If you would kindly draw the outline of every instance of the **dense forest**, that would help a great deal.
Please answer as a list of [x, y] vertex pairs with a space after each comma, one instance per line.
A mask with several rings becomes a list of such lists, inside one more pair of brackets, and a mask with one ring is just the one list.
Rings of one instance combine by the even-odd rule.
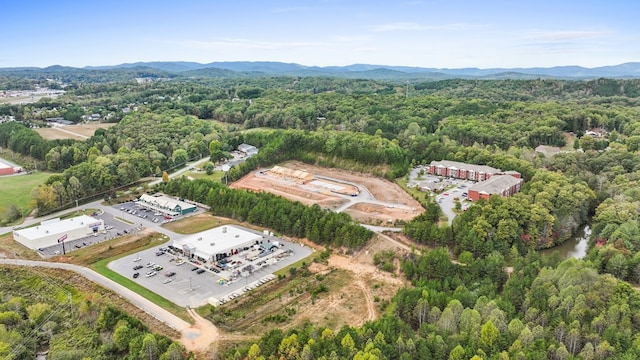
[[[147, 82], [71, 83], [63, 96], [26, 105], [0, 105], [0, 115], [12, 115], [18, 121], [0, 124], [0, 146], [46, 163], [48, 169], [61, 172], [33, 191], [33, 203], [42, 211], [54, 210], [75, 199], [104, 194], [183, 165], [187, 160], [208, 157], [215, 163], [242, 142], [260, 147], [260, 153], [228, 171], [230, 180], [238, 179], [250, 171], [293, 159], [322, 166], [343, 168], [401, 181], [413, 166], [444, 159], [519, 171], [526, 182], [521, 192], [509, 198], [493, 196], [458, 214], [450, 227], [442, 218], [438, 206], [427, 194], [419, 196], [427, 211], [405, 225], [404, 233], [427, 249], [398, 258], [402, 273], [413, 285], [398, 292], [382, 318], [356, 328], [328, 329], [311, 325], [290, 331], [272, 330], [254, 344], [232, 348], [225, 355], [230, 358], [379, 359], [573, 359], [634, 359], [640, 357], [640, 299], [632, 285], [640, 284], [640, 159], [639, 80], [448, 80], [407, 84], [370, 80], [286, 77], [260, 78], [178, 79]], [[273, 229], [287, 235], [308, 238], [322, 245], [360, 248], [372, 235], [346, 216], [265, 194], [231, 189], [219, 183], [181, 178], [161, 184], [157, 189], [209, 205], [213, 213]], [[79, 109], [118, 124], [84, 141], [44, 141], [30, 126], [44, 126], [44, 117]], [[586, 259], [561, 261], [555, 257], [542, 257], [535, 251], [563, 243], [588, 222], [593, 230]], [[539, 145], [562, 147], [555, 155], [533, 151]]]

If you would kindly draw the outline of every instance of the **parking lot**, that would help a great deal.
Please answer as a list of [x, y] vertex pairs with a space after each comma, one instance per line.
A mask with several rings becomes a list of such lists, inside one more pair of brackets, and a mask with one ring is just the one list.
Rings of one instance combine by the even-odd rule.
[[467, 200], [468, 188], [477, 182], [469, 180], [450, 178], [429, 174], [426, 168], [418, 166], [410, 170], [408, 185], [410, 187], [426, 187], [430, 184], [436, 185], [441, 191], [432, 194], [444, 213], [448, 219], [448, 223], [451, 224], [456, 214], [454, 211], [457, 200], [461, 202], [461, 210], [465, 210], [472, 205], [471, 201]]
[[90, 234], [82, 238], [69, 241], [44, 248], [37, 249], [39, 253], [44, 256], [51, 256], [71, 252], [81, 248], [112, 239], [121, 236], [140, 231], [142, 227], [140, 223], [129, 223], [117, 220], [113, 215], [100, 211], [99, 211], [93, 216], [97, 219], [101, 219], [104, 221], [105, 229], [102, 233]]
[[[109, 263], [108, 268], [136, 282], [142, 286], [181, 306], [197, 307], [206, 304], [211, 297], [224, 302], [265, 284], [271, 279], [275, 279], [272, 273], [284, 267], [300, 260], [310, 255], [312, 250], [307, 247], [278, 239], [282, 245], [280, 249], [269, 256], [261, 257], [252, 261], [244, 260], [243, 268], [251, 264], [251, 272], [244, 271], [235, 276], [231, 270], [225, 270], [214, 272], [206, 266], [186, 261], [175, 252], [159, 252], [160, 247], [155, 247], [124, 257]], [[153, 275], [147, 276], [151, 271], [156, 271]], [[242, 257], [244, 253], [240, 253], [237, 257]], [[133, 277], [135, 273], [140, 274], [135, 278]]]

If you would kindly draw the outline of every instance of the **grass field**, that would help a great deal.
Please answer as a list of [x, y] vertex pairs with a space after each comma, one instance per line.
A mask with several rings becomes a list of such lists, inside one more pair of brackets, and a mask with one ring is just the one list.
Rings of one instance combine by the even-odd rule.
[[0, 177], [0, 199], [0, 213], [4, 212], [7, 207], [11, 204], [14, 204], [24, 211], [28, 207], [31, 195], [31, 191], [37, 186], [43, 183], [53, 173], [43, 172], [35, 172], [27, 175], [7, 176]]
[[189, 172], [185, 175], [192, 177], [194, 179], [209, 179], [218, 182], [224, 182], [224, 172], [222, 171], [216, 171], [211, 175], [207, 175], [206, 172], [201, 171], [195, 172], [197, 171], [191, 171], [193, 172]]

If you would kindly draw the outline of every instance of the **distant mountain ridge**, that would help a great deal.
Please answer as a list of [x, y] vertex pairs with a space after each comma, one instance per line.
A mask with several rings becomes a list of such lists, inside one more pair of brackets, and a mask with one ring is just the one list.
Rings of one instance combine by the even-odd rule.
[[292, 63], [261, 61], [234, 61], [203, 63], [178, 61], [155, 61], [153, 62], [140, 62], [106, 66], [89, 66], [82, 68], [76, 68], [56, 65], [45, 68], [24, 67], [0, 68], [0, 74], [15, 73], [25, 74], [43, 72], [48, 74], [75, 71], [90, 74], [123, 70], [130, 74], [139, 73], [143, 76], [172, 77], [215, 77], [226, 78], [272, 76], [322, 76], [329, 77], [398, 80], [438, 80], [455, 78], [476, 79], [520, 79], [543, 78], [573, 79], [614, 78], [640, 78], [640, 62], [630, 62], [617, 65], [588, 68], [577, 66], [538, 67], [528, 68], [490, 68], [486, 69], [474, 68], [428, 68], [405, 66], [395, 66], [368, 64], [355, 64], [344, 66], [308, 66]]
[[198, 70], [208, 68], [215, 68], [237, 72], [270, 74], [277, 75], [327, 76], [352, 77], [357, 74], [378, 73], [373, 77], [378, 77], [381, 71], [385, 71], [389, 77], [416, 77], [416, 75], [431, 75], [438, 78], [443, 77], [463, 77], [478, 78], [499, 76], [503, 78], [505, 74], [511, 74], [515, 77], [520, 74], [527, 78], [532, 75], [541, 77], [578, 78], [617, 77], [617, 78], [640, 77], [640, 62], [632, 62], [611, 66], [588, 68], [577, 66], [538, 67], [528, 68], [490, 68], [486, 69], [474, 68], [431, 68], [366, 64], [355, 64], [344, 66], [308, 66], [292, 63], [261, 61], [256, 62], [244, 61], [233, 61], [231, 62], [213, 62], [205, 64], [193, 62], [142, 62], [130, 64], [124, 64], [108, 67], [90, 67], [94, 69], [147, 67], [170, 72], [180, 72]]

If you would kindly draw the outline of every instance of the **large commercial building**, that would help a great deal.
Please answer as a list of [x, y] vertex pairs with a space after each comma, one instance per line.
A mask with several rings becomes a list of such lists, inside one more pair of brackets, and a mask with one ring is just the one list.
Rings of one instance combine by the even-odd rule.
[[173, 247], [182, 250], [185, 256], [189, 258], [194, 258], [204, 262], [216, 261], [233, 255], [253, 246], [259, 246], [263, 239], [263, 235], [252, 232], [233, 225], [224, 225], [178, 240], [174, 240]]
[[55, 245], [64, 241], [69, 241], [78, 239], [104, 231], [104, 221], [85, 215], [75, 217], [63, 220], [57, 218], [46, 221], [42, 221], [40, 225], [13, 231], [13, 236], [14, 240], [31, 249], [35, 249], [44, 248]]
[[147, 208], [154, 211], [173, 216], [182, 215], [197, 211], [197, 206], [183, 201], [160, 194], [149, 195], [147, 194], [142, 194], [139, 199], [138, 205], [141, 207]]
[[523, 179], [514, 176], [510, 174], [503, 174], [499, 175], [493, 175], [490, 179], [476, 184], [469, 188], [468, 195], [468, 200], [477, 201], [481, 198], [487, 200], [492, 195], [496, 194], [504, 197], [513, 195], [521, 190]]

